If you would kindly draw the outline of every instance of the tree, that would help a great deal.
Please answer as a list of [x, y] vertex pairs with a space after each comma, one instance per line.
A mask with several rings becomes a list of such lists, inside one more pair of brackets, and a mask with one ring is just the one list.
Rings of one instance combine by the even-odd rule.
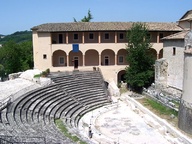
[[132, 26], [131, 30], [127, 32], [128, 43], [127, 48], [128, 53], [127, 58], [129, 65], [130, 66], [126, 67], [126, 72], [125, 76], [127, 84], [135, 91], [137, 92], [141, 92], [143, 87], [146, 87], [150, 85], [154, 76], [154, 64], [155, 60], [149, 50], [152, 46], [150, 43], [150, 39], [148, 35], [147, 25], [140, 23], [134, 23]]
[[5, 73], [9, 74], [12, 73], [18, 72], [20, 71], [24, 71], [28, 69], [33, 68], [33, 60], [32, 47], [32, 43], [31, 41], [20, 43], [19, 44], [13, 41], [8, 41], [10, 42], [6, 42], [0, 49], [0, 64], [3, 65]]
[[0, 66], [0, 81], [3, 81], [3, 79], [5, 75], [4, 67], [1, 63]]
[[[86, 17], [85, 15], [83, 19], [81, 19], [81, 22], [90, 22], [91, 20], [92, 19], [93, 19], [92, 15], [90, 10], [88, 10], [88, 15]], [[74, 22], [78, 22], [77, 21], [74, 17]]]
[[5, 69], [5, 72], [8, 74], [20, 71], [21, 70], [20, 67], [20, 61], [19, 57], [20, 55], [20, 51], [16, 43], [12, 41], [8, 41], [10, 42], [5, 43], [1, 49], [0, 48], [1, 58], [1, 62]]
[[25, 70], [33, 68], [34, 64], [33, 66], [33, 51], [32, 42], [30, 41], [25, 41], [27, 42], [23, 42], [18, 44], [20, 49], [20, 54], [21, 68], [24, 72]]

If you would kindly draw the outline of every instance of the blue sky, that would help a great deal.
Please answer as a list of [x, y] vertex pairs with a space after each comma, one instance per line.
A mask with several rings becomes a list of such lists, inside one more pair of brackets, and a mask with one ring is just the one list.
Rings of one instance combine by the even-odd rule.
[[182, 17], [185, 12], [192, 9], [192, 0], [0, 0], [0, 33], [5, 35], [13, 33], [17, 31], [29, 30], [34, 26], [39, 25], [44, 23], [59, 22], [73, 22], [73, 17], [79, 20], [83, 18], [87, 13], [90, 8], [92, 14], [94, 18], [92, 21], [98, 22], [105, 21], [121, 21], [126, 22], [130, 21], [153, 22], [175, 22]]

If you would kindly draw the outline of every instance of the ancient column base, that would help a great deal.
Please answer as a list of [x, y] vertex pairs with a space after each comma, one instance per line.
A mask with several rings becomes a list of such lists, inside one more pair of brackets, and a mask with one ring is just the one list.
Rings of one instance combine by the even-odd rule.
[[192, 105], [189, 103], [181, 99], [181, 101], [179, 109], [178, 123], [178, 127], [182, 130], [187, 133], [192, 134]]

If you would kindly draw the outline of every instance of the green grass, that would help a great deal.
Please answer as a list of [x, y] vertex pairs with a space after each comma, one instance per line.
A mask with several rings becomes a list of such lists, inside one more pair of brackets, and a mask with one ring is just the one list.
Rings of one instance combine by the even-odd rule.
[[56, 118], [55, 123], [59, 129], [65, 136], [69, 138], [74, 142], [79, 142], [79, 144], [88, 144], [85, 142], [81, 141], [78, 137], [73, 135], [69, 132], [68, 131], [68, 130], [61, 119], [57, 119]]
[[38, 74], [34, 75], [34, 78], [37, 78], [41, 77], [41, 74]]
[[165, 106], [158, 102], [157, 102], [154, 100], [146, 98], [145, 101], [145, 105], [144, 103], [145, 106], [148, 105], [152, 107], [152, 108], [156, 110], [161, 114], [168, 115], [175, 114], [173, 115], [178, 116], [178, 112]]

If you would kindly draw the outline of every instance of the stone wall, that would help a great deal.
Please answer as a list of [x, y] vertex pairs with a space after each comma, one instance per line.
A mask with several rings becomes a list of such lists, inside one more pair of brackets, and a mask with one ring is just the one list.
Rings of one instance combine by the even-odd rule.
[[185, 49], [187, 49], [192, 48], [192, 31], [190, 31], [185, 37]]
[[184, 69], [183, 86], [183, 91], [182, 98], [180, 103], [179, 112], [179, 120], [178, 125], [180, 129], [190, 134], [192, 134], [192, 99], [191, 94], [192, 96], [192, 90], [191, 86], [192, 78], [192, 46], [192, 32], [189, 32], [185, 37], [185, 44], [184, 61]]
[[168, 64], [166, 59], [164, 58], [156, 60], [155, 65], [155, 84], [156, 88], [160, 88], [167, 87], [167, 76]]
[[17, 72], [19, 73], [15, 73], [9, 74], [8, 78], [10, 79], [8, 80], [12, 80], [18, 78], [19, 78], [19, 76], [23, 73], [21, 72]]
[[167, 86], [168, 86], [181, 90], [183, 89], [183, 74], [184, 56], [184, 40], [166, 40], [164, 41], [163, 56], [166, 60], [167, 59], [168, 66], [167, 73]]
[[182, 100], [181, 101], [179, 109], [178, 123], [178, 127], [182, 130], [190, 134], [192, 134], [192, 122], [191, 124], [192, 118], [192, 110], [191, 103], [187, 103], [186, 101]]

